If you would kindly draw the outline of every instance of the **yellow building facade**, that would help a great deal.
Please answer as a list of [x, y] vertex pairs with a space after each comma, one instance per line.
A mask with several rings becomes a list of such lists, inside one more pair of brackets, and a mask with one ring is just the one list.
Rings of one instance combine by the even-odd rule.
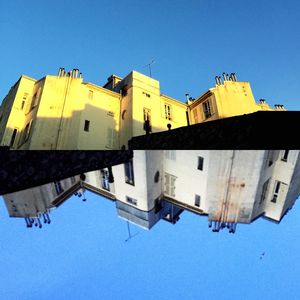
[[285, 110], [283, 105], [276, 105], [274, 110], [262, 98], [257, 104], [254, 98], [249, 82], [238, 82], [234, 73], [227, 75], [223, 75], [223, 81], [220, 76], [216, 76], [216, 85], [199, 97], [188, 102], [188, 112], [191, 125], [192, 124], [215, 120], [235, 116], [252, 113], [263, 110], [271, 111], [276, 110]]
[[[123, 79], [114, 75], [110, 76], [106, 84], [102, 87], [83, 81], [82, 75], [77, 68], [67, 73], [63, 68], [60, 68], [57, 76], [46, 76], [39, 80], [22, 75], [3, 100], [0, 109], [0, 146], [7, 146], [11, 149], [31, 150], [78, 150], [99, 150], [122, 149], [127, 148], [128, 142], [132, 137], [166, 130], [217, 119], [254, 112], [260, 110], [273, 110], [263, 101], [257, 104], [253, 96], [249, 82], [238, 82], [235, 77], [229, 77], [222, 81], [217, 79], [216, 86], [194, 100], [184, 103], [165, 95], [161, 94], [159, 81], [134, 71], [130, 73]], [[277, 106], [275, 110], [282, 110], [282, 106]]]

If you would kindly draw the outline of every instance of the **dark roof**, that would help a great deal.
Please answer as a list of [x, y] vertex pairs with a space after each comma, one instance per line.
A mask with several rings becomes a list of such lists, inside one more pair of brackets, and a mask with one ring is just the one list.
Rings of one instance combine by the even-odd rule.
[[133, 157], [133, 151], [8, 151], [10, 150], [0, 150], [0, 195], [14, 192], [37, 186], [66, 178], [87, 172], [104, 168], [126, 162]]
[[167, 131], [142, 136], [134, 137], [129, 141], [129, 148], [132, 149], [300, 149], [300, 139], [298, 134], [298, 130], [300, 122], [300, 111], [260, 111], [254, 113], [191, 125]]

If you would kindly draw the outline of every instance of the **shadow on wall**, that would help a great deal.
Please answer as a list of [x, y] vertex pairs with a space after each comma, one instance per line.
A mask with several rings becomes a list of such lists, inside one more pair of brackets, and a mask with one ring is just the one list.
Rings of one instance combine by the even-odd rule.
[[128, 142], [132, 137], [132, 133], [138, 133], [135, 135], [150, 135], [154, 132], [164, 132], [173, 129], [170, 120], [162, 119], [161, 124], [165, 124], [165, 128], [154, 126], [151, 123], [141, 122], [137, 120], [132, 120], [132, 116], [119, 117], [119, 112], [115, 112], [101, 109], [87, 103], [82, 111], [73, 111], [70, 117], [55, 118], [53, 117], [38, 117], [30, 124], [25, 125], [23, 130], [14, 135], [15, 128], [6, 128], [5, 139], [3, 145], [8, 146], [14, 145], [10, 149], [27, 150], [109, 150], [128, 149]]
[[11, 145], [11, 140], [14, 139], [14, 147], [11, 149], [26, 150], [107, 150], [120, 149], [118, 127], [119, 129], [119, 116], [116, 112], [104, 110], [87, 103], [82, 111], [73, 111], [70, 117], [55, 118], [51, 117], [37, 117], [33, 122], [26, 125], [23, 130], [13, 137], [14, 132], [14, 128], [7, 128], [9, 131], [4, 142], [7, 146]]

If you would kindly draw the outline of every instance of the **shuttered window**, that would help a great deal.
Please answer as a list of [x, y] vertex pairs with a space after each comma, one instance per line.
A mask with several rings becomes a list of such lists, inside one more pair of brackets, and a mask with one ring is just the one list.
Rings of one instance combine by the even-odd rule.
[[175, 197], [175, 191], [176, 187], [175, 185], [176, 177], [170, 174], [166, 173], [165, 174], [165, 194], [171, 196], [171, 197]]

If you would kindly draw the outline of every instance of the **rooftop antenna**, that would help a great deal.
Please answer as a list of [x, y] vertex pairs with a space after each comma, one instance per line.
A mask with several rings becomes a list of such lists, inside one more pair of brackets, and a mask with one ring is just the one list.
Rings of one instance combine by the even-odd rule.
[[152, 73], [151, 66], [155, 61], [153, 58], [152, 61], [144, 66], [145, 67], [147, 67], [148, 65], [150, 77], [152, 78]]
[[127, 221], [128, 236], [128, 237], [124, 242], [126, 243], [127, 242], [138, 234], [138, 232], [132, 235], [131, 234], [129, 221]]

